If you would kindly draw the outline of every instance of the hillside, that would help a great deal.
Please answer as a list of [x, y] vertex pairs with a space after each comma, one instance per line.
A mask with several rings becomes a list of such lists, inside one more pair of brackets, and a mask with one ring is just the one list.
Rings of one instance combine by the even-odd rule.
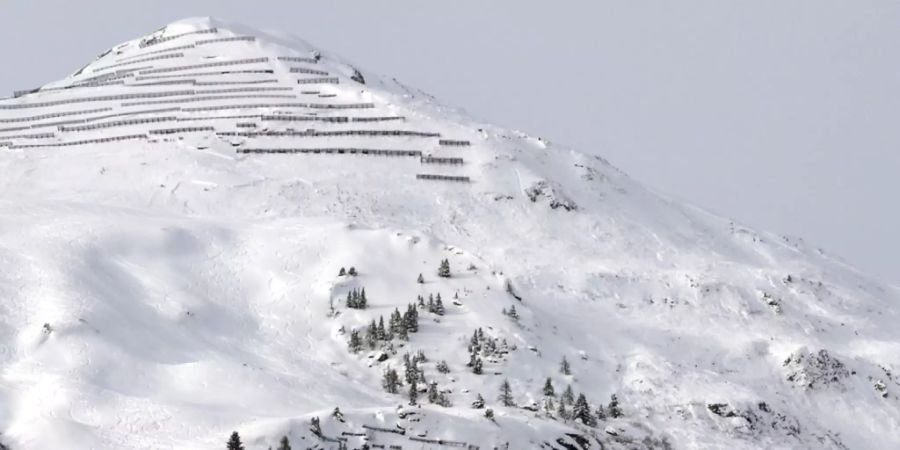
[[[266, 449], [287, 435], [294, 448], [517, 449], [735, 448], [886, 449], [900, 447], [900, 370], [899, 289], [879, 283], [802, 240], [756, 231], [648, 190], [604, 161], [526, 134], [482, 123], [396, 80], [379, 77], [291, 36], [255, 30], [213, 19], [187, 19], [114, 47], [69, 77], [0, 101], [0, 401], [0, 443], [15, 449], [221, 449], [233, 430], [238, 430], [248, 449]], [[596, 425], [563, 417], [558, 408], [566, 386], [585, 396]], [[382, 384], [389, 369], [398, 371], [397, 393]], [[497, 399], [504, 379], [510, 385], [509, 407]], [[414, 378], [418, 400], [410, 405], [410, 380]], [[387, 326], [384, 334], [369, 327], [381, 318]], [[555, 395], [542, 394], [548, 377]], [[471, 407], [480, 393], [486, 407]], [[438, 275], [446, 259], [450, 277]]]

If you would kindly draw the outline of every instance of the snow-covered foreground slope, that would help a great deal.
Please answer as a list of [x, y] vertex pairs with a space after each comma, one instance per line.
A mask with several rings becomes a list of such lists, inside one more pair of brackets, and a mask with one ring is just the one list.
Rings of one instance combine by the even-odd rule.
[[[761, 233], [651, 193], [603, 161], [523, 134], [474, 121], [411, 88], [367, 74], [296, 39], [205, 19], [192, 19], [169, 25], [157, 33], [118, 46], [72, 76], [0, 105], [0, 352], [0, 442], [14, 449], [218, 449], [235, 429], [250, 449], [265, 449], [287, 435], [295, 448], [499, 448], [520, 449], [677, 448], [823, 448], [887, 449], [900, 447], [900, 338], [897, 289], [872, 280], [800, 241]], [[418, 330], [368, 345], [368, 324], [438, 294], [443, 298], [443, 315], [418, 305]], [[561, 418], [556, 406], [569, 385], [605, 414], [594, 426]], [[410, 405], [403, 359], [420, 351], [428, 358], [418, 364], [418, 404]], [[399, 393], [385, 392], [381, 379], [388, 368], [400, 372]], [[367, 308], [347, 308], [347, 292], [365, 288]], [[509, 380], [514, 406], [505, 406], [497, 399], [502, 381]], [[610, 396], [617, 395], [622, 415], [609, 417]], [[449, 407], [429, 402], [429, 388], [441, 393]], [[363, 341], [355, 354], [348, 345], [355, 329]], [[469, 366], [472, 350], [484, 366], [480, 375]], [[436, 276], [444, 259], [450, 263], [450, 278]], [[563, 357], [572, 365], [570, 375], [559, 370]], [[556, 395], [542, 395], [548, 377]], [[471, 408], [480, 393], [486, 409]], [[353, 266], [358, 275], [338, 275]], [[476, 329], [484, 336], [471, 347]]]

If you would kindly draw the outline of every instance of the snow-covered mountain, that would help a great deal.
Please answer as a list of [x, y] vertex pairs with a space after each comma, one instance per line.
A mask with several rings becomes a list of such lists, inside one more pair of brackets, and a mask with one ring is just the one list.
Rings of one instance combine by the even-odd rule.
[[[295, 449], [426, 448], [511, 449], [742, 448], [900, 449], [900, 290], [880, 283], [800, 240], [759, 232], [651, 192], [602, 160], [529, 135], [478, 122], [411, 87], [373, 75], [288, 35], [262, 32], [212, 19], [188, 19], [111, 49], [71, 76], [0, 102], [0, 442], [12, 449], [220, 449], [236, 429], [248, 449], [267, 449], [286, 435]], [[572, 405], [564, 399], [567, 386], [589, 403]], [[509, 384], [509, 398], [499, 399], [504, 380]]]

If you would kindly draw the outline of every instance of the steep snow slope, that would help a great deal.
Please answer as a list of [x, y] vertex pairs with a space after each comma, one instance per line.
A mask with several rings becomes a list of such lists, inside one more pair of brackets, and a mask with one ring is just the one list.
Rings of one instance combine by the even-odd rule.
[[[188, 19], [112, 49], [70, 77], [0, 104], [0, 294], [0, 442], [16, 449], [215, 449], [236, 429], [251, 449], [265, 449], [286, 434], [297, 448], [338, 448], [341, 437], [349, 448], [452, 448], [455, 441], [471, 448], [897, 448], [900, 444], [898, 289], [880, 284], [803, 242], [754, 231], [650, 192], [603, 161], [530, 136], [480, 123], [399, 82], [380, 79], [294, 38], [207, 19]], [[441, 294], [446, 312], [441, 316], [419, 307], [419, 331], [353, 354], [347, 346], [351, 333], [430, 294]], [[594, 411], [617, 395], [623, 414], [591, 427], [544, 410], [543, 385], [549, 376], [558, 396], [568, 384], [588, 398]], [[403, 353], [425, 352], [421, 376], [444, 392], [452, 407], [430, 404], [423, 384], [418, 405], [409, 405], [406, 383], [397, 395], [384, 392], [381, 376], [388, 367], [403, 371]], [[493, 354], [482, 349], [483, 374], [468, 368], [470, 338], [479, 327], [500, 346]], [[346, 294], [365, 287], [369, 306], [364, 310], [346, 308]], [[517, 407], [500, 405], [496, 395], [507, 378]], [[496, 415], [492, 422], [470, 405], [480, 393]], [[443, 259], [450, 262], [452, 277], [436, 276]], [[559, 373], [563, 357], [572, 364], [571, 375]], [[354, 266], [358, 276], [338, 276], [339, 269]], [[320, 436], [309, 430], [314, 417], [321, 419]], [[515, 306], [518, 320], [503, 313]], [[343, 422], [330, 415], [339, 406]], [[436, 369], [445, 359], [449, 374]]]

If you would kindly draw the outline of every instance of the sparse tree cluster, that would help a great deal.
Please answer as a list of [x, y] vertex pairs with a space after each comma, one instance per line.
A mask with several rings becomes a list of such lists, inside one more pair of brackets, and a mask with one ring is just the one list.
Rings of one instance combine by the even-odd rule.
[[443, 316], [446, 312], [440, 292], [436, 294], [429, 294], [427, 304], [423, 296], [419, 295], [417, 299], [418, 305], [425, 308], [429, 312], [441, 316]]
[[[409, 334], [418, 332], [419, 328], [418, 313], [417, 307], [413, 304], [409, 304], [405, 312], [400, 314], [399, 308], [392, 312], [386, 327], [382, 315], [377, 322], [373, 319], [366, 328], [363, 342], [368, 349], [374, 350], [378, 347], [380, 343], [387, 343], [396, 338], [405, 341], [409, 339]], [[351, 332], [351, 343], [353, 340], [353, 332]], [[351, 344], [351, 352], [353, 347]]]
[[347, 307], [353, 309], [365, 309], [368, 305], [368, 301], [366, 295], [365, 288], [358, 289], [360, 290], [354, 289], [347, 293], [346, 302], [345, 302]]
[[348, 271], [343, 267], [340, 268], [338, 276], [357, 276], [358, 274], [356, 268], [351, 266]]
[[517, 311], [515, 305], [513, 305], [508, 309], [504, 308], [501, 313], [505, 315], [515, 321], [519, 321], [519, 316]]
[[509, 352], [509, 347], [505, 339], [499, 341], [495, 338], [486, 335], [482, 329], [478, 327], [473, 334], [468, 345], [469, 359], [467, 367], [471, 368], [472, 372], [479, 375], [483, 373], [483, 369], [484, 359], [504, 355]]
[[543, 408], [549, 414], [555, 413], [558, 418], [564, 421], [574, 420], [591, 427], [597, 426], [598, 421], [604, 421], [608, 417], [617, 418], [623, 416], [616, 396], [612, 394], [609, 406], [600, 405], [593, 411], [586, 397], [583, 393], [576, 397], [571, 385], [568, 385], [560, 396], [558, 403], [554, 404], [554, 399], [556, 395], [556, 390], [553, 385], [552, 379], [548, 377], [545, 382], [542, 391], [544, 397]]

